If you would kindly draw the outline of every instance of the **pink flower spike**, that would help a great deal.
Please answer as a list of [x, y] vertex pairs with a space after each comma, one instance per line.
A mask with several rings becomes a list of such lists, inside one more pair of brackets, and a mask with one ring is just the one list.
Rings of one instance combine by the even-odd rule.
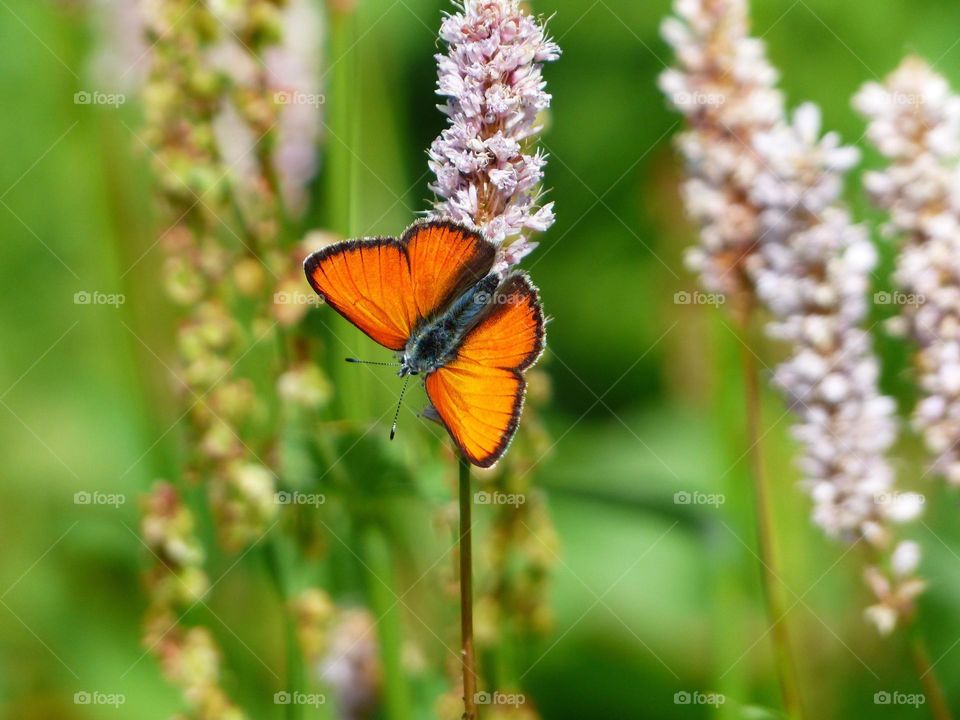
[[546, 36], [542, 21], [521, 11], [519, 0], [467, 0], [442, 22], [440, 37], [448, 46], [447, 54], [437, 54], [438, 74], [437, 94], [447, 99], [440, 109], [449, 117], [449, 125], [432, 144], [428, 152], [429, 166], [436, 178], [429, 186], [437, 197], [431, 218], [448, 218], [478, 227], [490, 241], [500, 246], [496, 268], [504, 272], [537, 246], [524, 233], [545, 231], [555, 221], [551, 204], [540, 206], [540, 186], [547, 157], [529, 145], [541, 128], [537, 115], [549, 107], [551, 96], [545, 91], [541, 65], [559, 58], [560, 48]]

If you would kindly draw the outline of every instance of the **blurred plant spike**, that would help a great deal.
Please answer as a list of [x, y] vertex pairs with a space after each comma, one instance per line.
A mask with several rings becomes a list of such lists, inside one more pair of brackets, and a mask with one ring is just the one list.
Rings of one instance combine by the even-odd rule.
[[[152, 66], [144, 92], [147, 140], [169, 225], [158, 241], [165, 250], [164, 277], [168, 296], [184, 309], [177, 337], [178, 375], [190, 434], [186, 481], [203, 483], [222, 546], [234, 552], [261, 542], [279, 520], [276, 480], [282, 460], [280, 431], [292, 418], [304, 418], [328, 400], [331, 389], [319, 369], [308, 364], [310, 351], [305, 338], [288, 336], [309, 308], [297, 278], [306, 251], [294, 245], [299, 232], [293, 224], [305, 197], [304, 187], [312, 172], [320, 108], [310, 105], [310, 121], [284, 125], [286, 112], [295, 113], [313, 79], [313, 54], [297, 58], [297, 48], [281, 46], [285, 26], [319, 29], [318, 13], [304, 0], [289, 3], [255, 0], [235, 5], [198, 3], [188, 0], [160, 0], [146, 5], [145, 25]], [[166, 647], [181, 642], [216, 659], [215, 639], [204, 627], [183, 628], [172, 622], [165, 629], [148, 619], [148, 643], [191, 702], [192, 687], [168, 666]], [[293, 691], [300, 682], [299, 652], [290, 652], [287, 681]], [[224, 703], [220, 711], [195, 707], [201, 718], [235, 718], [237, 712]], [[289, 587], [274, 552], [271, 569], [282, 596]], [[292, 86], [280, 89], [274, 72], [289, 72], [291, 64], [300, 68], [291, 75]], [[153, 604], [164, 602], [164, 585], [153, 583], [150, 588]], [[274, 537], [263, 543], [274, 551]]]
[[[701, 228], [701, 246], [690, 255], [707, 288], [730, 293], [744, 323], [756, 301], [772, 314], [766, 333], [790, 346], [790, 357], [778, 366], [773, 378], [799, 419], [792, 433], [802, 445], [803, 485], [814, 501], [813, 520], [830, 535], [852, 541], [863, 539], [884, 558], [896, 550], [891, 525], [918, 517], [923, 499], [915, 493], [896, 493], [894, 473], [886, 454], [897, 436], [894, 402], [878, 390], [879, 367], [869, 334], [862, 329], [868, 308], [869, 277], [877, 258], [864, 228], [854, 225], [840, 197], [844, 174], [859, 161], [856, 149], [842, 146], [834, 132], [820, 137], [820, 111], [814, 104], [802, 104], [788, 120], [781, 95], [773, 86], [778, 74], [767, 63], [762, 42], [747, 36], [746, 4], [741, 0], [677, 1], [677, 16], [664, 21], [663, 34], [676, 53], [681, 68], [666, 70], [660, 84], [674, 106], [686, 116], [690, 127], [678, 139], [690, 176], [683, 188], [687, 209]], [[909, 589], [909, 601], [923, 586], [912, 578], [914, 568], [903, 566], [892, 580]], [[905, 601], [896, 614], [877, 624], [884, 633], [890, 631], [900, 614], [909, 614], [911, 603]]]
[[[211, 464], [220, 467], [220, 485], [227, 484], [226, 464], [239, 458], [241, 443], [226, 420], [211, 407], [230, 397], [232, 421], [249, 412], [252, 391], [249, 384], [232, 378], [223, 383], [230, 371], [229, 353], [237, 346], [238, 330], [218, 292], [229, 267], [230, 253], [217, 244], [216, 219], [224, 209], [227, 193], [211, 126], [224, 91], [224, 80], [204, 66], [203, 55], [215, 38], [215, 22], [202, 5], [185, 0], [167, 0], [150, 5], [145, 27], [149, 43], [153, 43], [151, 75], [144, 89], [146, 138], [153, 152], [151, 159], [165, 207], [172, 223], [160, 240], [168, 255], [163, 268], [168, 295], [176, 302], [188, 308], [178, 338], [183, 389], [198, 450], [194, 466], [198, 473]], [[142, 529], [147, 543], [161, 561], [148, 577], [149, 610], [146, 619], [145, 645], [159, 661], [166, 677], [181, 688], [194, 718], [242, 718], [218, 687], [219, 651], [208, 629], [180, 625], [182, 603], [169, 594], [171, 580], [189, 572], [206, 580], [198, 566], [203, 553], [197, 551], [181, 572], [176, 569], [186, 558], [169, 557], [171, 549], [196, 547], [189, 515], [172, 486], [160, 485], [147, 503]], [[215, 390], [220, 401], [211, 398], [209, 406], [192, 400]]]
[[[838, 198], [842, 185], [842, 172], [856, 160], [854, 149], [840, 147], [836, 136], [830, 132], [819, 141], [820, 111], [809, 103], [798, 108], [790, 125], [785, 124], [755, 138], [754, 147], [764, 160], [764, 171], [757, 177], [753, 192], [762, 214], [760, 253], [750, 267], [758, 296], [774, 317], [767, 327], [768, 335], [791, 345], [791, 356], [776, 368], [773, 379], [800, 418], [792, 433], [806, 450], [800, 463], [804, 485], [813, 499], [813, 520], [831, 536], [853, 541], [862, 538], [890, 564], [890, 581], [899, 588], [900, 605], [881, 618], [873, 607], [867, 614], [883, 634], [891, 632], [899, 618], [912, 615], [912, 601], [924, 584], [914, 577], [920, 554], [912, 543], [896, 541], [892, 525], [915, 520], [920, 514], [924, 498], [916, 493], [897, 491], [894, 469], [887, 455], [898, 433], [894, 400], [879, 393], [879, 369], [870, 336], [862, 327], [868, 312], [867, 296], [876, 255], [865, 228], [853, 224], [848, 211]], [[875, 577], [880, 570], [871, 566], [868, 576]]]
[[146, 631], [144, 642], [149, 650], [159, 659], [165, 677], [181, 689], [193, 716], [201, 720], [240, 720], [246, 716], [230, 701], [220, 685], [220, 652], [210, 632], [204, 627], [183, 627], [178, 619], [202, 601], [209, 587], [209, 581], [203, 568], [204, 552], [195, 534], [193, 516], [183, 503], [177, 490], [169, 483], [158, 483], [143, 501], [142, 535], [148, 548], [159, 561], [145, 576], [149, 602], [145, 621]]
[[444, 217], [480, 227], [489, 240], [500, 246], [497, 269], [502, 270], [514, 265], [537, 246], [524, 233], [544, 231], [554, 223], [553, 202], [541, 204], [541, 183], [546, 157], [541, 151], [527, 152], [542, 128], [537, 116], [549, 107], [551, 97], [545, 90], [541, 64], [558, 59], [561, 49], [547, 37], [543, 23], [522, 11], [519, 0], [468, 0], [444, 19], [439, 36], [447, 45], [447, 54], [438, 54], [439, 79], [436, 93], [447, 98], [441, 109], [449, 118], [449, 124], [429, 149], [429, 167], [437, 176], [431, 187], [438, 197], [431, 217]]
[[[216, 4], [216, 16], [225, 30], [226, 38], [213, 48], [210, 62], [231, 80], [230, 100], [216, 119], [214, 126], [223, 161], [229, 168], [235, 184], [239, 201], [245, 210], [272, 219], [277, 202], [294, 217], [300, 215], [305, 207], [307, 185], [315, 173], [317, 164], [317, 144], [323, 124], [325, 99], [319, 74], [324, 33], [323, 16], [311, 0], [292, 0], [282, 3], [266, 1], [236, 5]], [[271, 234], [269, 226], [262, 229], [265, 235]], [[256, 226], [256, 216], [249, 221]]]
[[147, 24], [148, 36], [154, 43], [151, 74], [144, 92], [147, 111], [147, 136], [152, 146], [154, 165], [172, 225], [161, 235], [160, 242], [168, 254], [163, 269], [170, 299], [185, 307], [185, 318], [177, 334], [181, 368], [178, 372], [195, 439], [193, 471], [207, 481], [223, 540], [228, 547], [238, 548], [256, 539], [274, 514], [272, 474], [255, 455], [249, 438], [242, 437], [240, 428], [249, 423], [257, 404], [253, 382], [234, 373], [236, 362], [250, 347], [249, 330], [236, 320], [230, 304], [237, 269], [243, 267], [244, 252], [221, 238], [221, 217], [229, 215], [231, 188], [212, 126], [229, 86], [228, 79], [207, 64], [207, 53], [218, 38], [219, 23], [203, 6], [171, 0], [154, 5]]
[[886, 234], [903, 239], [893, 278], [899, 292], [878, 294], [878, 301], [895, 305], [898, 312], [891, 325], [918, 345], [916, 364], [922, 398], [914, 410], [913, 421], [934, 457], [933, 469], [954, 485], [960, 485], [960, 246], [956, 243], [960, 225], [960, 199], [957, 180], [960, 169], [960, 97], [953, 93], [946, 81], [919, 58], [909, 57], [882, 83], [867, 83], [854, 99], [855, 106], [869, 121], [867, 137], [890, 164], [884, 170], [866, 173], [864, 183], [875, 204], [889, 213]]
[[378, 646], [375, 619], [367, 610], [356, 608], [338, 608], [326, 592], [317, 588], [307, 588], [290, 601], [297, 619], [298, 637], [307, 664], [318, 681], [331, 688], [334, 694], [338, 720], [363, 720], [372, 716], [380, 703], [383, 672]]

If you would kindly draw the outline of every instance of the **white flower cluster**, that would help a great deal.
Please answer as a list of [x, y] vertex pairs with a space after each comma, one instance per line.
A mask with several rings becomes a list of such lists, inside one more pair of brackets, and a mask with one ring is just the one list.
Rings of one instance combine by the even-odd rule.
[[[781, 94], [774, 87], [777, 76], [766, 60], [763, 44], [746, 35], [746, 8], [743, 0], [676, 0], [676, 17], [664, 22], [663, 33], [676, 52], [680, 66], [661, 75], [661, 87], [689, 124], [679, 141], [689, 176], [684, 187], [685, 205], [700, 227], [702, 242], [690, 258], [707, 289], [755, 298], [773, 315], [766, 331], [790, 346], [790, 356], [775, 370], [774, 381], [786, 396], [799, 419], [792, 432], [804, 448], [800, 463], [804, 486], [814, 501], [813, 520], [830, 535], [851, 540], [863, 539], [877, 549], [903, 559], [905, 543], [895, 546], [890, 524], [914, 519], [920, 512], [923, 498], [914, 493], [897, 493], [887, 453], [896, 437], [895, 404], [878, 391], [879, 368], [869, 334], [862, 329], [875, 252], [864, 229], [855, 225], [839, 199], [845, 174], [860, 158], [855, 148], [843, 147], [834, 132], [820, 137], [820, 112], [814, 104], [801, 105], [788, 121]], [[913, 552], [913, 567], [900, 566], [887, 586], [902, 589], [920, 557]], [[918, 592], [921, 584], [907, 587]]]
[[934, 458], [934, 469], [954, 484], [960, 485], [960, 98], [952, 93], [946, 81], [917, 58], [907, 58], [884, 84], [868, 83], [855, 98], [855, 107], [869, 119], [868, 138], [891, 163], [884, 170], [867, 174], [865, 184], [876, 204], [889, 212], [888, 234], [903, 238], [903, 246], [897, 258], [894, 280], [901, 292], [891, 296], [902, 301], [894, 326], [915, 341], [918, 347], [917, 364], [922, 397], [912, 417]]
[[668, 17], [662, 24], [662, 35], [675, 51], [680, 67], [667, 70], [660, 77], [659, 85], [673, 106], [687, 118], [688, 129], [678, 136], [677, 143], [687, 165], [687, 178], [682, 187], [687, 212], [701, 229], [701, 244], [686, 253], [689, 267], [700, 274], [704, 285], [710, 291], [735, 295], [751, 285], [742, 262], [753, 252], [760, 235], [757, 208], [745, 195], [763, 169], [756, 154], [751, 151], [752, 138], [760, 132], [772, 129], [783, 117], [784, 99], [775, 86], [779, 75], [767, 61], [763, 44], [747, 35], [745, 0], [680, 0], [675, 3], [676, 17]]
[[748, 194], [759, 212], [761, 237], [756, 253], [745, 261], [757, 295], [773, 315], [767, 333], [791, 346], [791, 356], [775, 369], [774, 382], [783, 390], [800, 419], [793, 432], [806, 449], [801, 464], [805, 484], [814, 501], [814, 520], [831, 535], [852, 538], [862, 537], [882, 549], [890, 545], [888, 523], [915, 519], [923, 501], [916, 493], [897, 493], [887, 453], [897, 434], [894, 401], [878, 392], [879, 367], [869, 335], [861, 327], [868, 310], [867, 299], [876, 253], [864, 228], [853, 224], [847, 211], [839, 202], [843, 173], [858, 161], [856, 150], [840, 146], [838, 138], [830, 132], [820, 140], [820, 114], [815, 105], [804, 104], [794, 113], [793, 120], [755, 137], [754, 148], [764, 167]]
[[540, 183], [547, 157], [538, 150], [530, 154], [524, 151], [541, 128], [536, 117], [551, 104], [541, 72], [542, 63], [559, 58], [560, 48], [546, 36], [542, 23], [521, 11], [519, 0], [466, 0], [459, 11], [445, 17], [439, 37], [448, 45], [448, 53], [436, 55], [439, 68], [438, 94], [448, 99], [441, 109], [449, 117], [449, 124], [429, 149], [429, 166], [437, 178], [430, 186], [438, 199], [432, 214], [482, 228], [487, 238], [501, 247], [497, 262], [500, 270], [519, 261], [537, 245], [521, 234], [526, 230], [544, 231], [554, 223], [553, 202], [541, 205]]

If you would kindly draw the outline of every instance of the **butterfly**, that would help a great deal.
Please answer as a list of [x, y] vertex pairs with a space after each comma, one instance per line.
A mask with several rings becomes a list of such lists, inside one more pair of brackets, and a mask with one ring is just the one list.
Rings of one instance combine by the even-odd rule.
[[397, 353], [400, 377], [421, 375], [431, 404], [427, 414], [442, 422], [462, 455], [475, 466], [490, 467], [503, 456], [517, 430], [526, 390], [524, 372], [536, 362], [545, 347], [545, 321], [538, 291], [524, 272], [510, 272], [503, 276], [494, 270], [497, 247], [469, 227], [449, 221], [420, 221], [409, 227], [399, 239], [384, 237], [342, 241], [311, 254], [303, 265], [309, 283], [323, 301], [377, 343]]

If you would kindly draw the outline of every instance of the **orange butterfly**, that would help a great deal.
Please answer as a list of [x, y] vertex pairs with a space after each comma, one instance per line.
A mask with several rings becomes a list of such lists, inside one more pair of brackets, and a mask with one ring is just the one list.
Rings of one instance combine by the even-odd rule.
[[344, 241], [321, 250], [306, 259], [304, 266], [309, 283], [328, 305], [382, 346], [398, 352], [399, 377], [422, 374], [431, 405], [465, 458], [479, 467], [489, 467], [502, 457], [517, 429], [525, 391], [524, 371], [539, 358], [545, 343], [544, 318], [537, 291], [525, 274], [514, 272], [503, 278], [492, 270], [497, 248], [468, 227], [445, 221], [415, 222], [400, 239], [382, 238]]

